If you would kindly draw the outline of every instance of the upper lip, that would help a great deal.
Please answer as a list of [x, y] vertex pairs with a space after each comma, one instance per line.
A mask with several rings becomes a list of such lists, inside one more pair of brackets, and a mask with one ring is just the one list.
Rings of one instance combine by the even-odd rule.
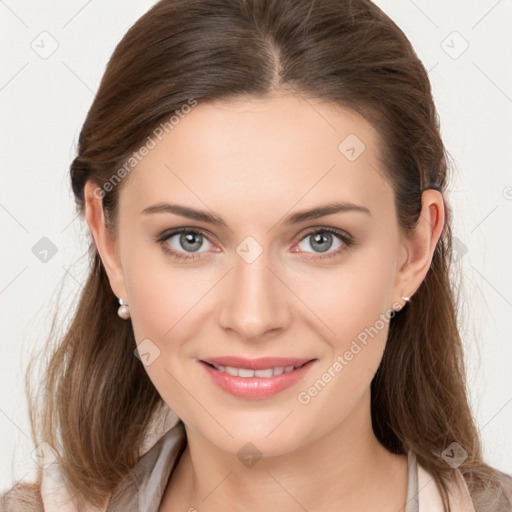
[[200, 360], [202, 361], [217, 366], [240, 368], [246, 369], [259, 370], [279, 367], [300, 366], [312, 360], [311, 358], [289, 358], [267, 357], [252, 359], [230, 356], [224, 356], [220, 357], [213, 357]]

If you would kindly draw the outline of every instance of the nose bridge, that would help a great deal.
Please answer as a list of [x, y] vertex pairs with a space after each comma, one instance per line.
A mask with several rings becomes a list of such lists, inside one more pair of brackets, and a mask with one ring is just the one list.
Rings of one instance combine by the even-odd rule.
[[223, 328], [235, 331], [243, 338], [250, 339], [257, 339], [263, 336], [266, 332], [285, 327], [289, 321], [290, 315], [286, 302], [285, 292], [282, 285], [271, 270], [270, 251], [266, 250], [252, 237], [248, 237], [237, 246], [234, 258], [234, 268], [223, 289], [222, 308], [220, 315], [220, 323]]

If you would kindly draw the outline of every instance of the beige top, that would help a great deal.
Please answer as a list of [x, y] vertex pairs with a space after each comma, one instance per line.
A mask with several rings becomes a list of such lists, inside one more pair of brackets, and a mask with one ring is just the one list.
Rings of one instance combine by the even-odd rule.
[[[142, 456], [132, 471], [132, 478], [115, 495], [108, 506], [101, 510], [90, 508], [83, 512], [157, 512], [162, 499], [172, 470], [181, 454], [186, 442], [185, 429], [176, 416], [170, 416], [160, 428], [154, 431], [152, 437], [146, 440]], [[424, 468], [417, 463], [414, 453], [408, 452], [408, 483], [406, 512], [443, 512], [441, 496], [433, 478]], [[41, 493], [45, 512], [76, 512], [63, 483], [58, 465], [54, 463], [44, 471]], [[454, 469], [454, 479], [449, 488], [449, 493], [452, 512], [475, 512], [467, 486], [459, 470]]]

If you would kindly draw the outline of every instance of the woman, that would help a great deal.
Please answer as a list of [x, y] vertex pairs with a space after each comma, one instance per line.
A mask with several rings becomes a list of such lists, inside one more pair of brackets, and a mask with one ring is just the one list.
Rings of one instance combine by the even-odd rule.
[[402, 31], [370, 1], [161, 0], [129, 30], [113, 54], [80, 135], [78, 154], [71, 166], [72, 189], [91, 234], [91, 270], [71, 325], [49, 362], [44, 408], [32, 408], [34, 437], [42, 457], [37, 484], [19, 484], [3, 497], [5, 510], [129, 510], [166, 512], [176, 510], [291, 510], [471, 511], [512, 510], [512, 478], [485, 464], [466, 395], [461, 345], [449, 275], [451, 252], [450, 224], [443, 194], [447, 184], [447, 163], [427, 74]]

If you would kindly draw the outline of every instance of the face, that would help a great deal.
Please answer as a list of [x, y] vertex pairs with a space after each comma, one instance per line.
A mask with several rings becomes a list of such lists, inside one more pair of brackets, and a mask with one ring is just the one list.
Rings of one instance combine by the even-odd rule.
[[[120, 192], [116, 246], [119, 262], [119, 278], [110, 278], [115, 294], [129, 303], [136, 340], [146, 355], [145, 369], [161, 396], [183, 421], [188, 429], [233, 455], [248, 441], [266, 455], [289, 453], [344, 425], [369, 394], [369, 387], [384, 350], [392, 308], [401, 304], [400, 269], [405, 257], [403, 238], [397, 220], [393, 192], [379, 158], [378, 135], [369, 123], [353, 112], [311, 99], [284, 94], [258, 99], [198, 104], [140, 161], [123, 183]], [[302, 213], [335, 205], [340, 208], [308, 215]], [[196, 210], [205, 214], [185, 215]]]

